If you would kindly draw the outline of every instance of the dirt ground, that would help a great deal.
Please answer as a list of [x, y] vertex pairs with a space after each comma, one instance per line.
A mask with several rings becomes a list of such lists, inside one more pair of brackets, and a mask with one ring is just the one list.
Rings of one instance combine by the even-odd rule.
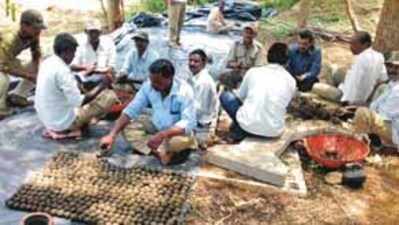
[[258, 188], [254, 190], [214, 180], [204, 179], [199, 179], [192, 197], [192, 212], [187, 220], [189, 225], [219, 224], [232, 225], [253, 225], [262, 224], [285, 225], [339, 225], [394, 225], [399, 224], [399, 188], [399, 159], [395, 157], [386, 157], [384, 161], [384, 166], [366, 166], [365, 171], [367, 175], [367, 180], [363, 188], [359, 190], [354, 190], [340, 185], [332, 186], [325, 183], [323, 178], [324, 174], [315, 169], [305, 167], [305, 178], [309, 193], [305, 198], [277, 191], [272, 188]]

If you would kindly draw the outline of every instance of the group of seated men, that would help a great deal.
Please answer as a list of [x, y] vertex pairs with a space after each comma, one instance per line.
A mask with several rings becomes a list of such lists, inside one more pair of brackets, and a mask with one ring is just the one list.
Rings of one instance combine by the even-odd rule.
[[[362, 106], [355, 112], [354, 125], [356, 130], [361, 133], [376, 133], [386, 145], [398, 144], [398, 118], [399, 88], [397, 80], [399, 76], [399, 59], [395, 54], [384, 64], [383, 56], [371, 48], [371, 36], [365, 32], [357, 32], [353, 37], [350, 44], [352, 52], [356, 55], [353, 65], [338, 88], [328, 87], [318, 82], [321, 65], [321, 49], [316, 47], [312, 33], [306, 30], [299, 32], [298, 41], [291, 46], [280, 42], [273, 43], [266, 53], [262, 45], [256, 41], [257, 27], [251, 24], [244, 27], [241, 40], [235, 42], [227, 57], [226, 71], [220, 76], [220, 82], [224, 88], [222, 93], [218, 96], [216, 83], [206, 68], [208, 58], [204, 50], [198, 49], [189, 53], [188, 66], [192, 75], [186, 81], [177, 77], [174, 65], [170, 60], [160, 58], [156, 52], [150, 48], [148, 33], [139, 31], [133, 37], [136, 47], [126, 57], [121, 71], [117, 72], [115, 68], [116, 51], [113, 42], [101, 33], [101, 25], [94, 20], [87, 24], [85, 31], [87, 38], [80, 44], [70, 33], [60, 33], [55, 37], [53, 45], [54, 55], [41, 61], [40, 54], [39, 39], [41, 31], [46, 28], [40, 13], [34, 10], [28, 10], [22, 13], [19, 30], [0, 35], [0, 116], [4, 117], [10, 114], [8, 96], [9, 82], [8, 73], [29, 80], [29, 85], [22, 83], [18, 84], [31, 88], [36, 81], [34, 106], [41, 121], [45, 127], [44, 136], [53, 139], [80, 138], [90, 123], [101, 118], [109, 112], [112, 106], [120, 101], [114, 90], [128, 91], [135, 97], [123, 111], [111, 130], [100, 142], [100, 146], [106, 151], [110, 151], [119, 133], [141, 154], [155, 154], [163, 164], [169, 164], [179, 155], [203, 145], [212, 134], [218, 113], [219, 103], [233, 121], [227, 140], [231, 142], [239, 142], [249, 135], [269, 138], [278, 137], [284, 132], [286, 108], [296, 93], [297, 88], [302, 91], [312, 91], [325, 97], [337, 92], [331, 100], [341, 102], [346, 106]], [[15, 58], [21, 51], [28, 48], [32, 51], [32, 64], [24, 66]], [[147, 108], [151, 108], [151, 117], [149, 121], [139, 117]], [[140, 144], [144, 134], [151, 134], [147, 144]], [[368, 109], [369, 98], [379, 92]], [[25, 88], [18, 88], [13, 94], [23, 98], [18, 91]]]

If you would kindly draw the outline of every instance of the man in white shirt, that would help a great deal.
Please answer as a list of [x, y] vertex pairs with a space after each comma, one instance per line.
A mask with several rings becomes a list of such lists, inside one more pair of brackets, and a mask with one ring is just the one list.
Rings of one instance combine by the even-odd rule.
[[227, 23], [224, 18], [223, 14], [224, 6], [224, 0], [219, 0], [219, 5], [212, 8], [208, 16], [207, 23], [207, 32], [214, 33], [220, 33], [218, 34], [227, 33], [232, 27], [232, 25]]
[[386, 63], [390, 79], [388, 86], [380, 96], [371, 103], [370, 109], [363, 107], [357, 109], [354, 118], [354, 126], [356, 131], [360, 133], [375, 134], [379, 137], [383, 145], [388, 146], [399, 146], [399, 52], [395, 52]]
[[195, 99], [194, 107], [195, 105], [197, 120], [196, 137], [201, 147], [205, 147], [209, 139], [213, 134], [215, 130], [214, 127], [216, 123], [217, 110], [219, 105], [215, 82], [211, 76], [206, 68], [206, 64], [208, 59], [206, 53], [200, 49], [196, 49], [189, 54], [189, 68], [192, 74], [188, 82], [193, 87]]
[[87, 126], [91, 119], [100, 117], [106, 114], [111, 106], [118, 101], [115, 93], [107, 88], [110, 85], [111, 81], [107, 76], [103, 76], [102, 82], [95, 88], [84, 95], [80, 92], [73, 74], [69, 66], [74, 57], [78, 44], [75, 38], [71, 35], [67, 33], [62, 33], [57, 35], [54, 41], [54, 50], [55, 54], [47, 59], [41, 64], [38, 75], [35, 99], [35, 108], [41, 121], [44, 125], [46, 129], [42, 136], [53, 139], [76, 138], [81, 137], [83, 127]]
[[151, 64], [159, 58], [159, 54], [148, 46], [150, 41], [148, 33], [139, 31], [131, 38], [134, 40], [136, 48], [131, 50], [128, 54], [125, 60], [117, 80], [117, 85], [114, 86], [115, 89], [119, 89], [135, 94], [143, 82], [144, 83], [148, 79], [149, 75], [149, 68]]
[[114, 73], [116, 62], [116, 48], [111, 38], [105, 35], [101, 35], [102, 31], [101, 24], [98, 20], [91, 20], [86, 25], [85, 31], [87, 38], [84, 39], [77, 49], [74, 59], [71, 64], [72, 70], [78, 72], [80, 80], [85, 84], [89, 86], [94, 86], [100, 82], [101, 82], [101, 75], [106, 74], [110, 75]]
[[284, 67], [288, 61], [288, 48], [286, 44], [282, 43], [275, 43], [269, 48], [267, 57], [269, 64], [267, 65], [250, 69], [246, 74], [240, 87], [238, 97], [231, 91], [224, 91], [220, 97], [221, 104], [224, 109], [232, 119], [233, 123], [229, 139], [230, 142], [239, 142], [249, 135], [253, 135], [265, 137], [278, 137], [284, 132], [286, 109], [296, 92], [296, 80], [286, 71]]
[[180, 35], [184, 22], [187, 0], [165, 0], [166, 3], [168, 7], [169, 32], [169, 46], [175, 48], [179, 47], [181, 45], [180, 40]]
[[380, 82], [384, 82], [388, 79], [385, 66], [384, 65], [384, 59], [382, 54], [372, 49], [372, 41], [369, 33], [361, 31], [354, 34], [351, 40], [350, 48], [355, 57], [353, 64], [346, 74], [344, 82], [339, 85], [338, 89], [329, 88], [330, 92], [321, 91], [322, 87], [327, 85], [323, 84], [317, 84], [313, 91], [321, 96], [333, 101], [347, 103], [351, 105], [366, 105], [372, 97], [374, 90]]

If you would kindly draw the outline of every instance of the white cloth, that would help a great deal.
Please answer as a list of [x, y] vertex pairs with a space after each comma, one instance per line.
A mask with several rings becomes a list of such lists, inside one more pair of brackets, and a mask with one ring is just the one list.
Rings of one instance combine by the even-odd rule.
[[375, 100], [371, 104], [369, 108], [384, 118], [384, 120], [390, 121], [392, 124], [392, 129], [393, 135], [392, 139], [394, 144], [399, 145], [399, 81], [394, 82], [392, 81], [388, 84], [388, 88]]
[[41, 63], [37, 79], [35, 99], [35, 104], [34, 106], [40, 119], [46, 128], [56, 131], [62, 131], [68, 129], [76, 118], [75, 109], [82, 105], [84, 97], [80, 92], [73, 74], [71, 71], [69, 66], [60, 58], [54, 55], [45, 60]]
[[187, 3], [187, 0], [173, 0], [170, 2], [175, 3]]
[[382, 54], [376, 51], [371, 48], [368, 48], [361, 53], [355, 57], [354, 62], [345, 77], [344, 83], [338, 87], [343, 91], [343, 95], [340, 101], [347, 101], [350, 103], [366, 103], [374, 88], [379, 81], [384, 81], [388, 80], [387, 72], [384, 63], [384, 58]]
[[[147, 80], [149, 76], [149, 68], [151, 64], [159, 58], [159, 56], [157, 52], [147, 47], [146, 51], [145, 51], [141, 57], [140, 57], [136, 48], [132, 49], [127, 55], [124, 62], [123, 66], [120, 73], [124, 73], [128, 74], [128, 79], [139, 81], [143, 81], [143, 82]], [[139, 85], [135, 85], [137, 89]]]
[[92, 46], [89, 42], [87, 36], [82, 43], [79, 43], [79, 47], [77, 49], [74, 59], [71, 64], [74, 65], [87, 65], [96, 64], [98, 69], [102, 69], [104, 68], [111, 67], [115, 69], [116, 63], [116, 48], [114, 43], [111, 38], [105, 35], [101, 35], [99, 41], [99, 45], [96, 51], [94, 50]]
[[209, 73], [207, 69], [204, 69], [197, 74], [198, 75], [194, 75], [187, 81], [192, 87], [194, 92], [195, 100], [194, 106], [196, 110], [197, 121], [200, 125], [205, 126], [211, 124], [215, 119], [217, 114], [217, 110], [219, 105], [215, 82]]
[[241, 128], [250, 133], [261, 136], [272, 137], [280, 136], [284, 130], [285, 122], [286, 109], [289, 103], [296, 93], [296, 83], [294, 78], [281, 66], [277, 64], [269, 64], [267, 65], [250, 69], [245, 75], [239, 91], [239, 98], [242, 100], [243, 104], [239, 109], [236, 116], [238, 122]]

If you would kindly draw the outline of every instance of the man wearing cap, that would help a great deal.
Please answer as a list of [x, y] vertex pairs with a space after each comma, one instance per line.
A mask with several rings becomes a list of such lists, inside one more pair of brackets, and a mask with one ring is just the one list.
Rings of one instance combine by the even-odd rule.
[[69, 65], [73, 60], [78, 44], [75, 38], [70, 33], [60, 33], [55, 38], [53, 47], [55, 55], [52, 56], [43, 61], [38, 74], [35, 98], [35, 108], [40, 120], [44, 125], [46, 129], [42, 136], [52, 139], [80, 138], [82, 134], [82, 129], [88, 125], [92, 119], [97, 119], [105, 115], [109, 110], [112, 105], [118, 102], [117, 96], [113, 91], [108, 89], [111, 84], [111, 80], [108, 76], [103, 76], [102, 82], [90, 91], [86, 93], [82, 94], [79, 88]]
[[143, 82], [147, 80], [149, 76], [149, 68], [152, 63], [159, 58], [158, 53], [149, 47], [149, 38], [148, 33], [142, 31], [138, 31], [132, 38], [134, 40], [136, 48], [131, 50], [127, 55], [119, 75], [117, 79], [117, 85], [114, 86], [115, 89], [121, 89], [131, 93], [135, 94]]
[[[33, 82], [35, 81], [41, 56], [40, 45], [40, 35], [42, 30], [46, 28], [41, 14], [35, 10], [26, 10], [21, 14], [20, 23], [20, 27], [18, 31], [4, 32], [0, 32], [0, 120], [13, 112], [7, 107], [7, 98], [12, 103], [24, 103], [19, 105], [28, 105], [26, 97], [33, 88]], [[16, 58], [24, 49], [30, 49], [32, 60], [28, 65], [22, 65], [21, 61]], [[14, 91], [12, 95], [8, 95], [9, 84], [10, 84], [8, 75], [11, 75], [23, 78]]]
[[227, 60], [227, 68], [229, 71], [225, 73], [221, 78], [222, 83], [228, 83], [230, 80], [234, 86], [241, 81], [246, 72], [251, 68], [261, 66], [266, 64], [265, 52], [262, 44], [261, 44], [255, 39], [257, 35], [257, 23], [248, 23], [244, 28], [242, 35], [242, 40], [235, 42], [228, 55]]
[[181, 45], [180, 40], [180, 35], [182, 27], [184, 22], [186, 5], [187, 4], [187, 0], [165, 0], [166, 3], [168, 7], [169, 32], [169, 46], [172, 47], [178, 47]]
[[89, 86], [95, 85], [101, 81], [101, 75], [112, 75], [115, 69], [116, 59], [116, 48], [111, 38], [105, 35], [101, 35], [102, 30], [101, 23], [97, 20], [91, 20], [86, 25], [85, 32], [87, 37], [80, 43], [73, 61], [71, 65], [72, 70], [79, 73], [78, 77], [82, 81]]
[[383, 93], [371, 103], [370, 108], [361, 107], [356, 110], [354, 120], [354, 130], [360, 133], [375, 134], [379, 137], [383, 145], [388, 146], [399, 146], [399, 74], [399, 52], [393, 52], [388, 61], [387, 59], [386, 65], [389, 77], [389, 83]]

